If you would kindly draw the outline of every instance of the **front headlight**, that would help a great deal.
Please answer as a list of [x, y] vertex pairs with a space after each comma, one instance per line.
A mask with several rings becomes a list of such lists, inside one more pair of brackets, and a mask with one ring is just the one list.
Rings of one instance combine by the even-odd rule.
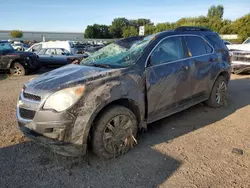
[[84, 93], [85, 91], [85, 86], [78, 86], [76, 87], [68, 88], [58, 91], [50, 96], [46, 101], [43, 107], [43, 109], [52, 109], [57, 111], [58, 113], [67, 109], [77, 102]]
[[28, 60], [31, 58], [27, 57], [25, 58]]

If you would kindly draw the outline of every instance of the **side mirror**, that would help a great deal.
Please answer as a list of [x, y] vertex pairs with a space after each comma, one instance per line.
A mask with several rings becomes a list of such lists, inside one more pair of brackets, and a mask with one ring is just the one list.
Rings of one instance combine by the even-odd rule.
[[62, 52], [61, 55], [66, 55], [66, 53]]

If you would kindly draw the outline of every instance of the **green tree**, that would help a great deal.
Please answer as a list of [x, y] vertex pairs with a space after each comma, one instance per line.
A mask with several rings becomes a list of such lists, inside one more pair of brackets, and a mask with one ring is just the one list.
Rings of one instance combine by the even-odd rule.
[[86, 30], [85, 31], [85, 35], [84, 33], [85, 38], [91, 38], [106, 39], [111, 38], [109, 31], [109, 26], [105, 25], [93, 24], [95, 25], [91, 25], [87, 26]]
[[171, 23], [167, 22], [165, 23], [160, 23], [156, 24], [155, 29], [155, 31], [156, 33], [168, 30], [172, 29], [171, 28]]
[[109, 30], [109, 26], [105, 25], [99, 25], [100, 38], [106, 39], [111, 38], [111, 36]]
[[92, 25], [88, 25], [86, 29], [85, 28], [84, 37], [87, 38], [94, 38], [94, 27]]
[[243, 40], [247, 39], [250, 35], [250, 13], [236, 20], [232, 24], [233, 31], [238, 34], [241, 39]]
[[139, 28], [139, 26], [152, 25], [154, 25], [151, 21], [150, 19], [140, 18], [141, 19], [133, 20], [129, 20], [129, 26], [133, 26], [137, 28]]
[[121, 38], [123, 34], [123, 28], [129, 26], [130, 23], [128, 22], [130, 21], [125, 18], [115, 18], [113, 21], [111, 26], [110, 27], [110, 31], [111, 35], [115, 38]]
[[19, 30], [13, 30], [10, 32], [10, 36], [13, 38], [22, 38], [23, 36], [23, 32]]
[[210, 18], [215, 18], [219, 19], [217, 18], [221, 19], [223, 18], [224, 10], [224, 9], [223, 5], [214, 6], [214, 5], [210, 7], [208, 11], [207, 17]]
[[136, 27], [132, 26], [128, 26], [123, 28], [122, 37], [127, 38], [125, 37], [136, 36], [138, 35], [138, 31]]
[[232, 21], [227, 19], [226, 19], [221, 22], [222, 26], [219, 32], [221, 34], [229, 34], [233, 33]]
[[152, 25], [153, 25], [153, 24], [150, 19], [147, 19], [141, 18], [137, 20], [138, 24], [138, 26]]
[[144, 31], [144, 35], [150, 35], [154, 33], [155, 33], [155, 26], [153, 25], [145, 25]]

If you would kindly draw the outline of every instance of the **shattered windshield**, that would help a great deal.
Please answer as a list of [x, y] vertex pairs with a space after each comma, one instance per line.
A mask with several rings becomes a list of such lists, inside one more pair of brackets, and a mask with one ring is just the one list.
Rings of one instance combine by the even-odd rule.
[[107, 67], [125, 67], [130, 65], [134, 63], [137, 58], [141, 55], [143, 51], [147, 46], [153, 37], [152, 36], [148, 36], [141, 40], [134, 43], [130, 48], [126, 48], [122, 46], [115, 43], [110, 44], [103, 48], [95, 52], [81, 62], [82, 65], [90, 65], [96, 66], [101, 65]]
[[247, 40], [242, 43], [244, 44], [250, 44], [250, 36], [248, 39], [245, 39]]

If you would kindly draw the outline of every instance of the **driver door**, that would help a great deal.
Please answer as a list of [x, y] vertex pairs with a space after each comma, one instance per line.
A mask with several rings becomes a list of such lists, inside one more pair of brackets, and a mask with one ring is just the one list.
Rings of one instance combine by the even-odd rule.
[[163, 40], [158, 43], [155, 48], [152, 52], [147, 63], [146, 72], [146, 84], [148, 104], [148, 123], [155, 121], [176, 112], [186, 105], [190, 99], [190, 91], [189, 87], [190, 81], [190, 65], [188, 60], [185, 60], [186, 55], [183, 45], [182, 37], [170, 37]]

